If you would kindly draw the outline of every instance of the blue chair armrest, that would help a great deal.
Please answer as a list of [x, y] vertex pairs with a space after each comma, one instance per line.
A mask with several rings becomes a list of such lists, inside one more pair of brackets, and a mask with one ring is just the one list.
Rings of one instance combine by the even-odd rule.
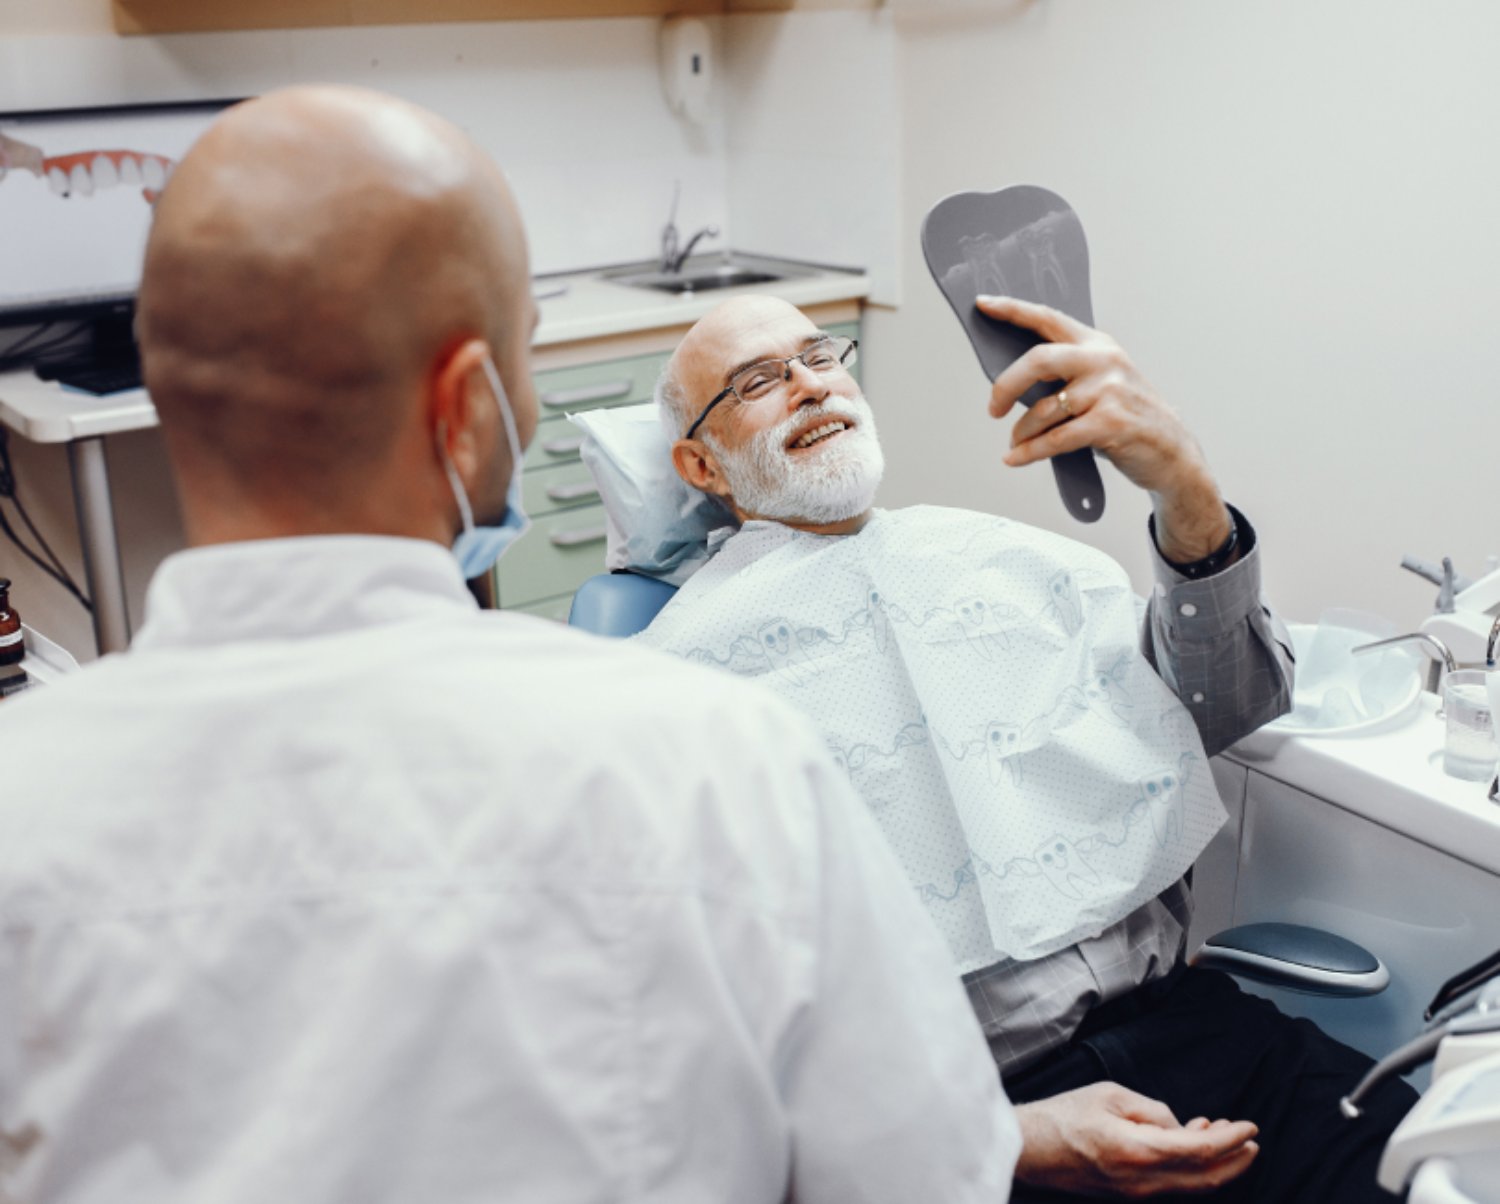
[[1352, 941], [1318, 929], [1286, 923], [1257, 923], [1234, 927], [1209, 938], [1189, 960], [1195, 966], [1218, 969], [1249, 980], [1301, 992], [1332, 996], [1361, 996], [1383, 992], [1391, 979], [1388, 970], [1376, 956]]

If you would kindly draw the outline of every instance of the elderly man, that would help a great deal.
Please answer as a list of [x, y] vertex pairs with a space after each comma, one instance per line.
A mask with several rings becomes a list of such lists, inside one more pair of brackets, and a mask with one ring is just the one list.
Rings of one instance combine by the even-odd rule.
[[1022, 1120], [1024, 1144], [1017, 1180], [1052, 1193], [1217, 1191], [1216, 1200], [1378, 1200], [1373, 1171], [1383, 1140], [1412, 1097], [1400, 1087], [1387, 1095], [1379, 1121], [1348, 1125], [1335, 1104], [1368, 1062], [1303, 1022], [1292, 1022], [1221, 975], [1182, 966], [1190, 900], [1184, 875], [1224, 817], [1205, 758], [1287, 708], [1292, 670], [1283, 634], [1259, 599], [1258, 547], [1247, 520], [1224, 504], [1200, 449], [1115, 342], [1055, 311], [1011, 299], [980, 299], [985, 313], [1029, 327], [1046, 339], [995, 380], [990, 413], [1001, 418], [1040, 380], [1059, 389], [1015, 423], [1010, 465], [1092, 445], [1151, 496], [1157, 583], [1141, 630], [1124, 571], [1094, 550], [1002, 519], [923, 506], [893, 513], [871, 509], [883, 464], [872, 412], [847, 370], [855, 350], [777, 299], [742, 297], [715, 309], [686, 336], [657, 393], [680, 477], [723, 501], [740, 522], [641, 637], [650, 645], [764, 680], [809, 713], [877, 818], [946, 938]]
[[[230, 110], [187, 156], [159, 201], [138, 313], [148, 383], [161, 415], [191, 548], [165, 562], [150, 586], [147, 620], [131, 652], [4, 706], [5, 781], [0, 810], [0, 1199], [36, 1201], [739, 1201], [1004, 1201], [1019, 1137], [943, 948], [859, 802], [796, 717], [752, 687], [521, 616], [480, 613], [463, 586], [523, 523], [514, 487], [536, 414], [527, 350], [536, 318], [518, 212], [498, 171], [454, 127], [396, 100], [352, 89], [293, 89]], [[708, 754], [729, 729], [747, 742]]]

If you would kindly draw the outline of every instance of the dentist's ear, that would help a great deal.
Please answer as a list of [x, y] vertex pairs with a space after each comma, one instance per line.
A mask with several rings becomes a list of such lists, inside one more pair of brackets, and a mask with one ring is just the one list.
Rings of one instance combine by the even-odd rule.
[[696, 489], [726, 499], [730, 498], [730, 491], [711, 449], [697, 439], [680, 439], [672, 446], [672, 457], [675, 469], [686, 483]]
[[490, 353], [489, 344], [480, 338], [470, 338], [459, 344], [436, 364], [429, 393], [430, 405], [429, 421], [438, 448], [447, 454], [466, 489], [473, 490], [485, 464], [484, 441], [481, 435], [486, 420], [480, 415], [494, 415], [495, 409], [483, 366]]

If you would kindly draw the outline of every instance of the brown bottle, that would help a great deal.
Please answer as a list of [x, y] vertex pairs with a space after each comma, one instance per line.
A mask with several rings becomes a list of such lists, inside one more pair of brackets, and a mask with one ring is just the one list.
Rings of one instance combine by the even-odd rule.
[[25, 651], [20, 614], [9, 605], [9, 591], [11, 584], [10, 579], [0, 578], [0, 665], [19, 663], [24, 657]]

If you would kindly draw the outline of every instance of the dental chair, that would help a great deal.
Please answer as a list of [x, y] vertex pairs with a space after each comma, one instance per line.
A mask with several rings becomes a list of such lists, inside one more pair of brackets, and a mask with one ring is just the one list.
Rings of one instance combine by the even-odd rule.
[[615, 638], [627, 638], [645, 629], [676, 592], [676, 587], [660, 580], [624, 570], [589, 577], [575, 593], [568, 620], [570, 625], [597, 635]]
[[[1194, 965], [1223, 970], [1243, 979], [1299, 992], [1341, 997], [1377, 994], [1385, 989], [1391, 977], [1381, 960], [1354, 942], [1318, 929], [1286, 923], [1251, 923], [1237, 926], [1211, 936], [1189, 960]], [[626, 638], [645, 629], [676, 592], [676, 587], [651, 577], [626, 571], [615, 571], [590, 577], [575, 594], [568, 624], [605, 637]]]

